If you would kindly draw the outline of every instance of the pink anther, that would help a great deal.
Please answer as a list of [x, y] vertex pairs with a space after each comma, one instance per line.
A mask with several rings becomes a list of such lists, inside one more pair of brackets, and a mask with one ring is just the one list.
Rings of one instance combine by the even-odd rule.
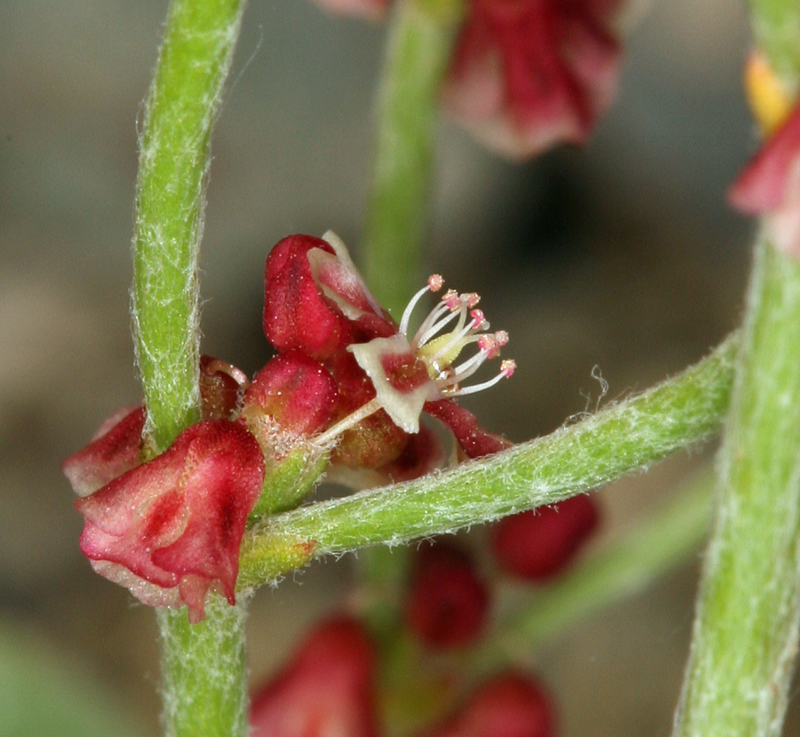
[[500, 373], [507, 378], [510, 378], [516, 370], [516, 362], [512, 359], [506, 359], [501, 362]]
[[504, 330], [500, 330], [495, 333], [494, 336], [498, 346], [501, 348], [508, 344], [509, 338], [508, 333]]
[[444, 283], [444, 280], [442, 276], [438, 274], [432, 274], [428, 279], [428, 286], [431, 292], [438, 292], [442, 287]]

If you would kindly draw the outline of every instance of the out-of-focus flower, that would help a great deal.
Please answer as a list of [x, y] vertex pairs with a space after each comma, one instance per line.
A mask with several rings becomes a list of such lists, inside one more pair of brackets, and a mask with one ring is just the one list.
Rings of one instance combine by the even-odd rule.
[[762, 215], [768, 237], [777, 248], [796, 258], [800, 258], [800, 100], [791, 111], [786, 119], [766, 141], [762, 148], [748, 164], [728, 193], [730, 203], [744, 213]]
[[416, 557], [405, 602], [405, 620], [408, 627], [426, 645], [435, 649], [447, 649], [468, 645], [477, 639], [486, 625], [489, 599], [488, 593], [469, 555], [445, 542], [440, 541], [435, 544], [421, 547]]
[[[323, 434], [339, 437], [333, 460], [351, 468], [380, 469], [391, 477], [404, 474], [401, 468], [393, 475], [392, 466], [409, 448], [409, 436], [420, 432], [419, 416], [424, 409], [450, 427], [465, 453], [472, 458], [507, 448], [508, 442], [479, 428], [473, 415], [456, 404], [452, 398], [485, 388], [514, 373], [514, 361], [504, 361], [496, 378], [475, 386], [462, 385], [487, 360], [497, 356], [509, 337], [502, 331], [490, 333], [484, 315], [475, 308], [479, 296], [448, 291], [411, 338], [408, 332], [412, 310], [426, 292], [440, 290], [444, 280], [436, 276], [412, 299], [398, 326], [382, 308], [366, 287], [343, 243], [331, 232], [322, 239], [296, 234], [280, 241], [268, 256], [265, 273], [264, 331], [269, 341], [281, 352], [298, 351], [315, 361], [335, 380], [338, 398], [332, 426]], [[426, 464], [406, 453], [401, 462], [404, 469], [423, 468]], [[456, 365], [462, 351], [470, 345], [477, 349], [471, 357]], [[437, 456], [418, 444], [415, 449], [427, 457]]]
[[[601, 115], [606, 111], [615, 97], [621, 57], [621, 47], [617, 26], [623, 0], [466, 0], [464, 21], [458, 35], [443, 93], [444, 108], [481, 141], [498, 152], [516, 158], [531, 157], [558, 143], [584, 144]], [[335, 11], [377, 17], [387, 4], [387, 0], [318, 0]]]
[[477, 690], [457, 714], [438, 727], [424, 733], [421, 737], [553, 737], [556, 733], [556, 718], [549, 698], [541, 685], [531, 677], [516, 673], [508, 673], [492, 679]]
[[250, 737], [377, 737], [373, 688], [375, 661], [374, 649], [362, 626], [354, 620], [341, 618], [322, 623], [304, 642], [289, 665], [271, 681], [255, 693], [252, 700], [250, 721], [251, 725]]
[[561, 572], [571, 561], [581, 546], [596, 528], [599, 521], [598, 506], [591, 496], [580, 495], [560, 502], [550, 507], [543, 507], [504, 518], [494, 525], [491, 537], [492, 549], [495, 557], [502, 570], [512, 575], [535, 581], [545, 580]]
[[223, 420], [201, 422], [185, 430], [163, 454], [109, 482], [99, 490], [76, 501], [76, 507], [86, 520], [79, 545], [97, 573], [127, 588], [143, 603], [154, 606], [189, 606], [189, 621], [196, 622], [204, 618], [204, 601], [209, 588], [218, 591], [234, 604], [240, 545], [248, 515], [261, 491], [264, 473], [263, 455], [255, 439], [242, 425]]
[[613, 28], [620, 0], [470, 0], [466, 22], [460, 33], [444, 94], [445, 108], [483, 142], [502, 153], [518, 158], [533, 156], [558, 143], [584, 143], [593, 129], [597, 119], [609, 107], [615, 95], [622, 48]]

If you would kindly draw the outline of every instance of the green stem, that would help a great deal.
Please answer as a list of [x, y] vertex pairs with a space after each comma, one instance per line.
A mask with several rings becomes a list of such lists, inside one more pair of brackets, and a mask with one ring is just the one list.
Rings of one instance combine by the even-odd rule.
[[[133, 307], [137, 352], [148, 413], [148, 455], [164, 450], [184, 428], [200, 419], [198, 380], [199, 343], [197, 257], [202, 234], [210, 136], [241, 23], [245, 0], [172, 0], [163, 43], [145, 111], [136, 194]], [[189, 625], [185, 610], [158, 612], [163, 648], [163, 689], [165, 728], [170, 737], [233, 737], [246, 735], [246, 688], [243, 661], [243, 603], [234, 608], [212, 596], [206, 607], [206, 620], [197, 625]]]
[[800, 263], [776, 251], [762, 235], [754, 268], [745, 329], [719, 465], [719, 485], [714, 528], [705, 562], [688, 666], [675, 726], [675, 736], [715, 735], [756, 737], [777, 736], [781, 730], [798, 642], [800, 618], [800, 370]]
[[468, 658], [470, 671], [477, 669], [483, 671], [505, 666], [510, 662], [525, 662], [535, 648], [592, 612], [643, 589], [655, 579], [698, 549], [708, 528], [713, 480], [710, 472], [695, 481], [669, 504], [620, 538], [612, 541], [593, 556], [526, 601], [488, 638]]
[[245, 665], [244, 626], [247, 606], [246, 597], [240, 596], [236, 606], [231, 606], [223, 599], [215, 595], [206, 602], [206, 619], [196, 624], [189, 624], [185, 608], [177, 610], [158, 609], [157, 616], [162, 638], [162, 659], [165, 727], [167, 736], [196, 737], [242, 737], [247, 734], [247, 677]]
[[241, 551], [239, 585], [246, 588], [269, 581], [317, 557], [382, 543], [391, 545], [422, 537], [440, 534], [545, 504], [550, 504], [601, 485], [703, 439], [716, 430], [728, 402], [736, 343], [730, 339], [706, 360], [672, 380], [545, 437], [515, 447], [491, 457], [462, 465], [450, 471], [386, 488], [308, 506], [274, 517], [246, 538]]
[[155, 452], [165, 449], [185, 427], [199, 420], [198, 360], [199, 348], [197, 257], [204, 223], [205, 190], [210, 136], [239, 30], [245, 0], [172, 0], [155, 76], [146, 103], [140, 149], [135, 211], [133, 313], [138, 360], [148, 414], [148, 430]]
[[431, 167], [435, 141], [439, 91], [450, 56], [454, 31], [460, 14], [461, 2], [452, 0], [399, 0], [393, 12], [387, 54], [379, 93], [374, 161], [365, 228], [365, 272], [369, 285], [381, 303], [397, 315], [417, 288], [420, 248], [429, 216], [428, 202], [431, 190]]
[[787, 87], [790, 94], [796, 94], [800, 85], [800, 4], [795, 0], [750, 0], [752, 23], [756, 44], [767, 57], [772, 67]]

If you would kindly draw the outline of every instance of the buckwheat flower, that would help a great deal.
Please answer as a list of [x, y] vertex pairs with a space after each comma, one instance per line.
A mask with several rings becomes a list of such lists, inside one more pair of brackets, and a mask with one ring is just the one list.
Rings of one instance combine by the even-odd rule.
[[248, 515], [261, 493], [264, 470], [263, 456], [256, 440], [242, 425], [225, 420], [203, 421], [186, 429], [164, 453], [116, 478], [97, 491], [76, 501], [75, 505], [86, 521], [79, 545], [97, 573], [127, 588], [142, 602], [152, 606], [189, 606], [189, 620], [194, 623], [203, 619], [206, 594], [211, 590], [221, 593], [234, 604], [239, 550]]
[[444, 108], [480, 140], [498, 152], [517, 158], [533, 156], [558, 143], [584, 144], [598, 119], [610, 105], [615, 95], [621, 55], [621, 47], [614, 26], [621, 0], [470, 0], [466, 20], [458, 39], [444, 93]]
[[250, 716], [250, 737], [378, 737], [378, 732], [374, 701], [374, 685], [376, 660], [374, 648], [362, 626], [357, 621], [346, 618], [337, 618], [321, 624], [307, 638], [286, 668], [253, 695]]
[[747, 165], [728, 193], [729, 202], [743, 213], [763, 215], [766, 232], [773, 245], [788, 255], [800, 259], [800, 100]]
[[[382, 469], [389, 472], [407, 448], [410, 436], [420, 432], [419, 416], [423, 410], [445, 422], [466, 454], [472, 458], [507, 448], [508, 442], [479, 428], [473, 415], [453, 402], [456, 397], [486, 388], [514, 372], [514, 361], [502, 361], [498, 374], [490, 380], [471, 385], [466, 384], [485, 361], [498, 357], [509, 338], [504, 331], [490, 332], [488, 323], [477, 305], [479, 298], [477, 294], [448, 291], [414, 334], [410, 334], [410, 320], [415, 307], [427, 292], [442, 290], [443, 279], [434, 275], [412, 300], [398, 325], [383, 309], [365, 285], [341, 240], [330, 232], [322, 239], [301, 235], [290, 236], [277, 244], [268, 257], [265, 272], [264, 332], [281, 354], [297, 350], [318, 362], [334, 378], [338, 397], [332, 423], [317, 439], [336, 441], [333, 462], [354, 469]], [[422, 467], [426, 464], [405, 456], [404, 467]], [[426, 453], [419, 443], [416, 448], [428, 458], [439, 453]]]

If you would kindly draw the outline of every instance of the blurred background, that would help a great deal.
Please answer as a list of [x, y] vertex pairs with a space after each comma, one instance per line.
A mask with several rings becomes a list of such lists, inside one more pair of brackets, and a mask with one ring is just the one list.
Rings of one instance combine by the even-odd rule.
[[[11, 689], [26, 668], [34, 689], [44, 663], [72, 684], [75, 699], [119, 705], [141, 737], [158, 735], [158, 657], [154, 616], [123, 590], [94, 575], [76, 547], [82, 521], [72, 506], [72, 491], [58, 469], [62, 458], [83, 446], [102, 420], [119, 406], [140, 402], [128, 317], [133, 194], [137, 160], [136, 131], [167, 8], [167, 0], [3, 0], [0, 6], [0, 627], [4, 637], [0, 682]], [[638, 391], [696, 361], [737, 325], [746, 282], [751, 225], [728, 210], [723, 193], [755, 146], [739, 82], [748, 38], [742, 0], [675, 0], [653, 3], [629, 35], [618, 101], [584, 150], [559, 149], [522, 166], [500, 161], [445, 121], [440, 128], [439, 173], [433, 195], [427, 267], [461, 290], [479, 291], [492, 324], [508, 329], [519, 370], [511, 382], [467, 402], [486, 426], [517, 441], [546, 433], [598, 402], [601, 384], [590, 376], [597, 365], [613, 399]], [[254, 373], [271, 355], [260, 326], [264, 259], [271, 245], [288, 233], [336, 230], [357, 254], [369, 166], [371, 111], [384, 38], [383, 27], [330, 16], [306, 0], [251, 0], [214, 142], [202, 263], [204, 350]], [[537, 653], [535, 666], [561, 703], [562, 735], [668, 735], [687, 650], [698, 561], [690, 560], [641, 595], [602, 611]], [[336, 607], [346, 592], [352, 559], [315, 565], [256, 597], [249, 625], [252, 678], [260, 679], [280, 662], [309, 623]], [[677, 483], [711, 457], [710, 445], [604, 489], [604, 535], [612, 535], [665, 500]]]

